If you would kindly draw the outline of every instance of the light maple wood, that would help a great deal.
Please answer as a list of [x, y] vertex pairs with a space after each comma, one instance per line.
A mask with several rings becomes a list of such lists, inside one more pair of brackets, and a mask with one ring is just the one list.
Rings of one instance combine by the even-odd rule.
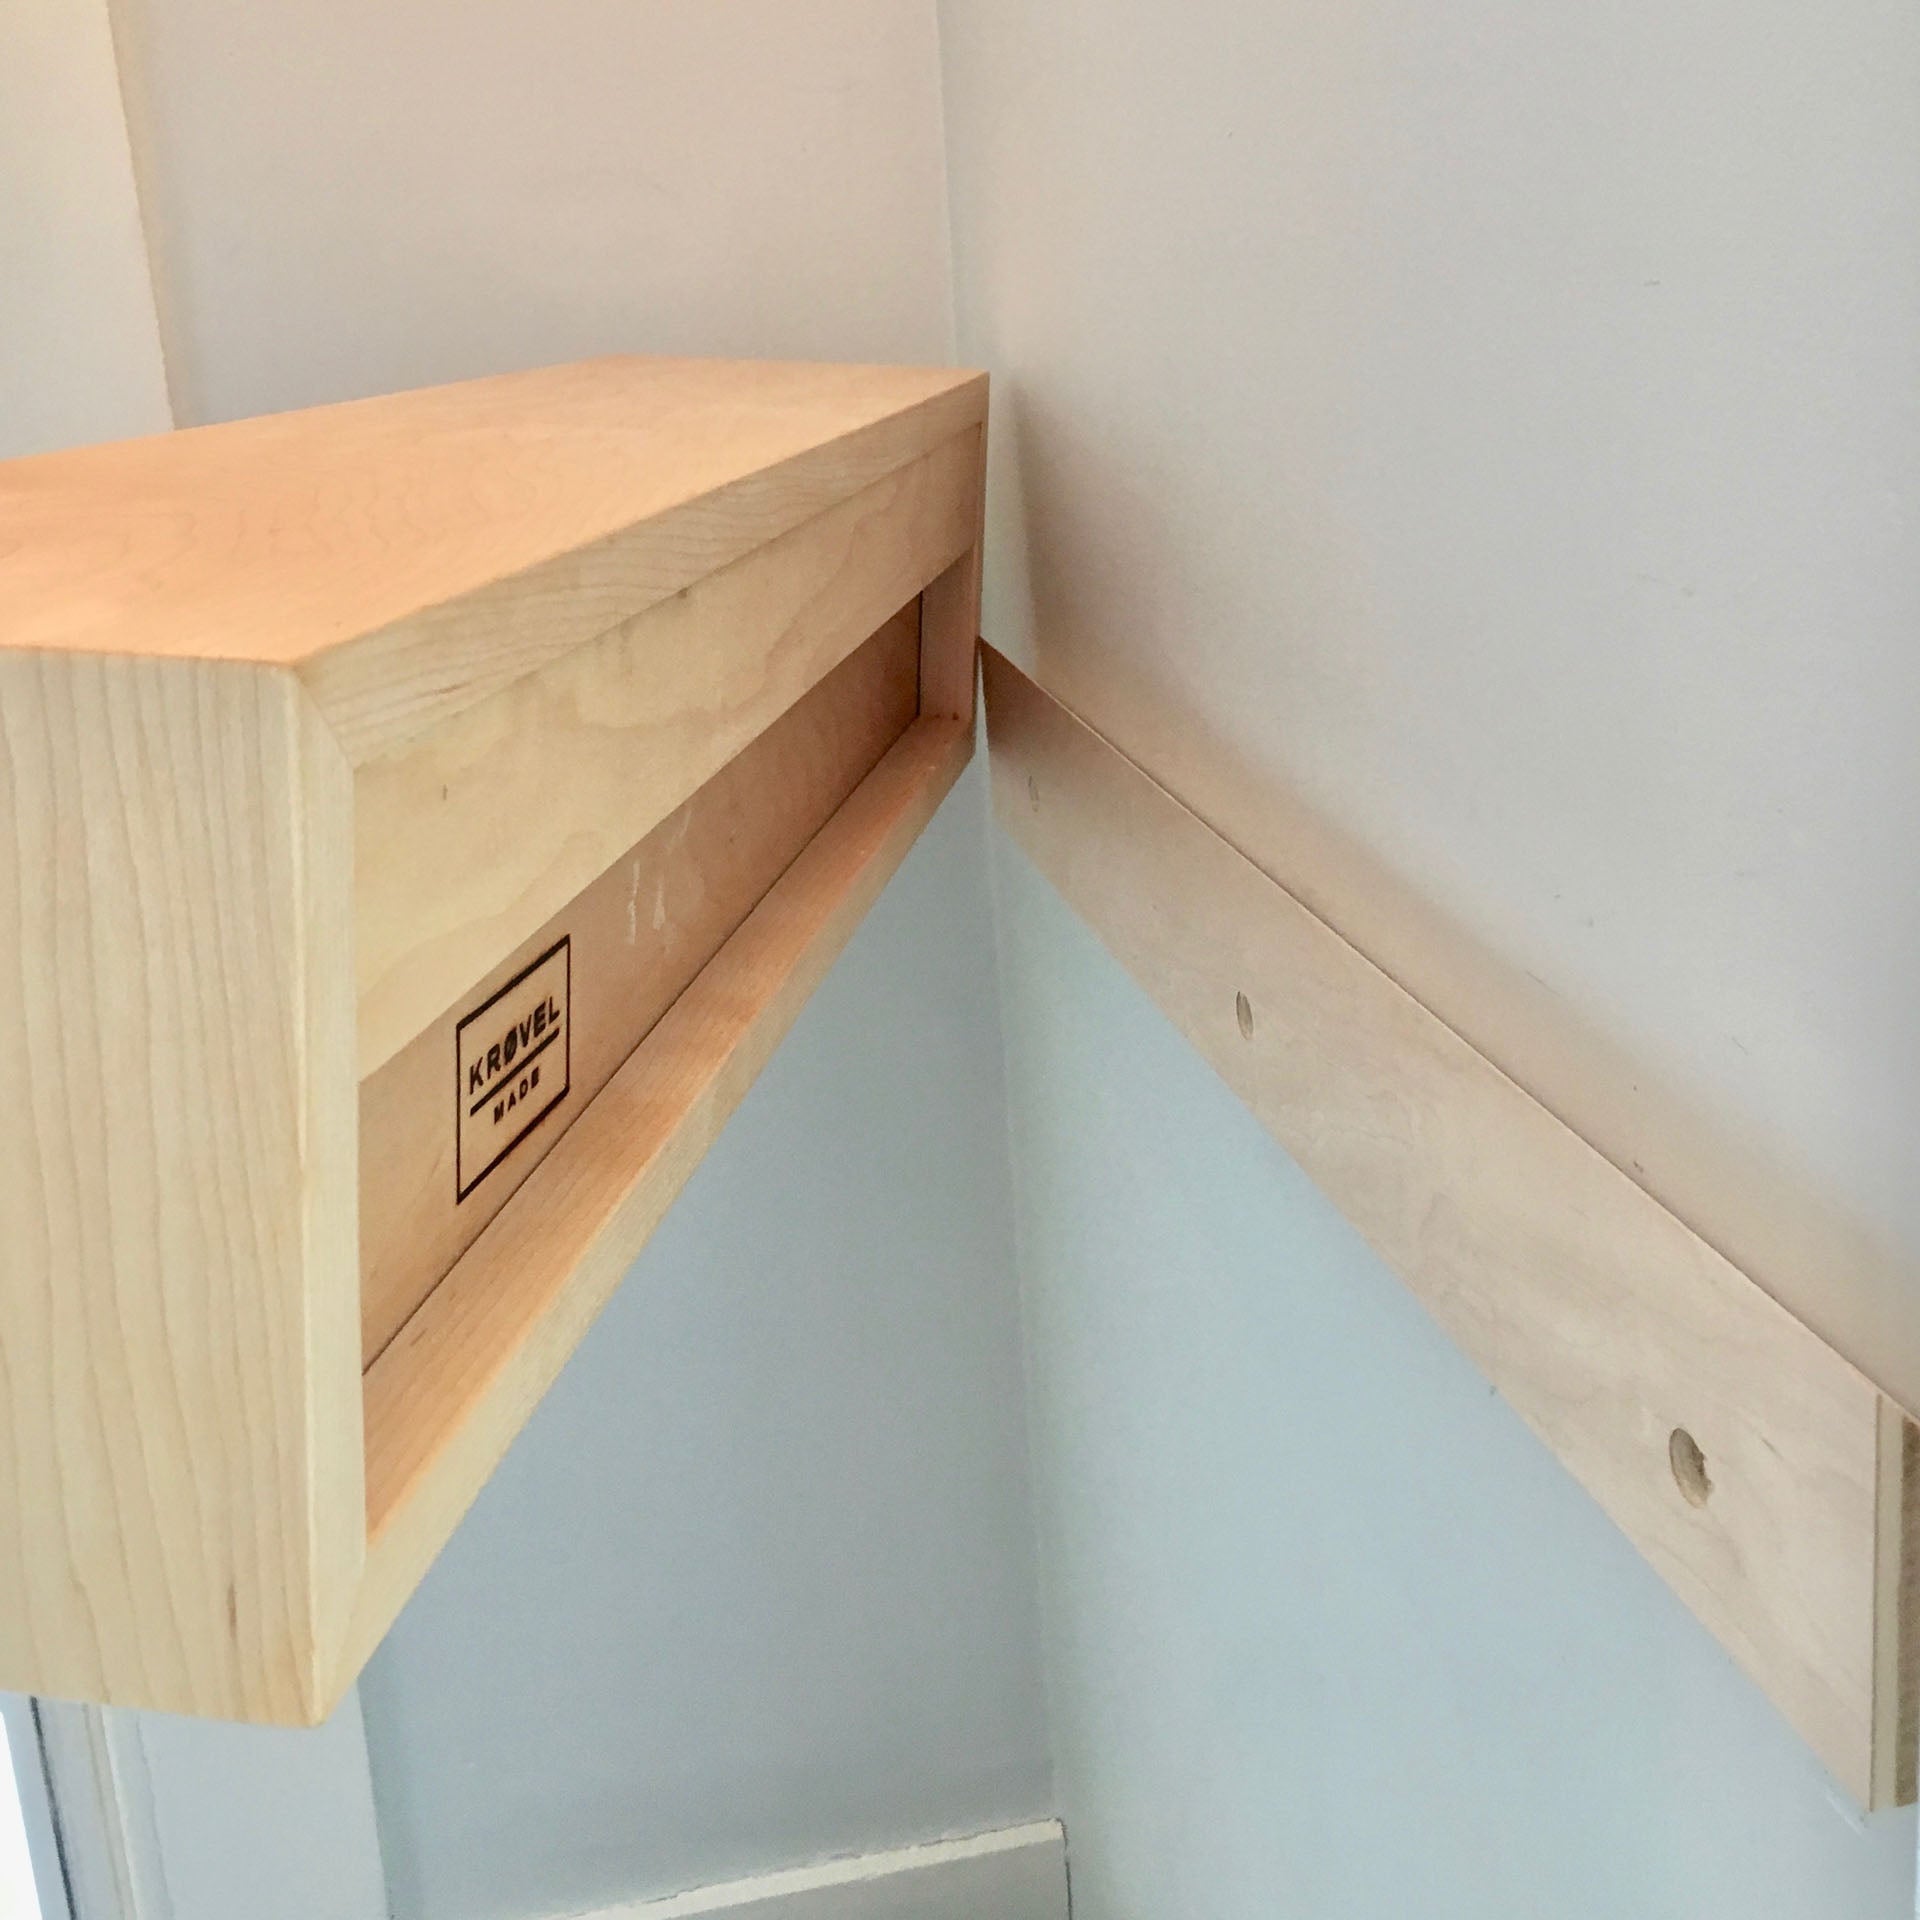
[[[440, 1017], [360, 1085], [360, 1126], [363, 1347], [368, 1362], [375, 1357], [787, 866], [904, 731], [917, 710], [918, 602], [908, 605], [528, 939], [512, 949]], [[571, 1088], [552, 1117], [461, 1199], [455, 1177], [455, 1109], [447, 1085], [456, 1022], [564, 936], [571, 940]]]
[[1876, 1551], [1872, 1803], [1912, 1804], [1920, 1792], [1920, 1429], [1895, 1401], [1881, 1398], [1878, 1457], [1879, 1523]]
[[501, 953], [520, 942], [754, 738], [907, 599], [949, 566], [975, 536], [980, 486], [977, 433], [955, 439], [662, 603], [356, 770], [356, 921], [363, 1074], [374, 1071], [469, 986]]
[[923, 713], [973, 720], [976, 692], [976, 667], [982, 583], [985, 438], [985, 423], [971, 438], [970, 454], [981, 480], [971, 497], [975, 512], [968, 549], [931, 582], [923, 597], [921, 704]]
[[1498, 951], [1430, 878], [1333, 817], [1278, 764], [1225, 737], [1192, 696], [1071, 621], [1061, 620], [1039, 637], [1035, 663], [1044, 684], [1262, 868], [1403, 984], [1457, 1031], [1914, 1414], [1920, 1414], [1920, 1314], [1913, 1314], [1914, 1262], [1885, 1231], [1821, 1180], [1783, 1128], [1754, 1129], [1692, 1073], [1653, 1056], [1643, 1040], [1540, 978], [1518, 954]]
[[0, 1141], [0, 1688], [239, 1718], [311, 1719], [322, 1706], [365, 1547], [356, 1299], [351, 980], [333, 951], [345, 922], [348, 767], [291, 675], [240, 665], [137, 662], [0, 652], [0, 995], [15, 1016], [6, 1123]]
[[[1764, 1690], [1847, 1788], [1869, 1806], [1913, 1795], [1915, 1453], [1911, 1427], [1867, 1379], [1149, 777], [991, 650], [985, 674], [996, 814], [1017, 843]], [[1706, 1480], [1691, 1478], [1679, 1433], [1699, 1448]]]
[[358, 1670], [783, 1036], [811, 992], [966, 764], [972, 733], [966, 722], [922, 718], [913, 724], [701, 972], [369, 1369], [366, 1378], [369, 1561], [342, 1672]]
[[948, 369], [607, 358], [0, 464], [0, 630], [13, 648], [258, 662], [296, 667], [352, 762], [390, 748], [795, 527], [984, 420], [985, 376]]
[[[610, 1284], [603, 1244], [662, 1206], [928, 811], [971, 740], [941, 722], [880, 759], [923, 695], [919, 597], [978, 546], [985, 379], [945, 370], [603, 361], [0, 466], [0, 992], [18, 1010], [14, 1124], [0, 1130], [0, 1687], [249, 1720], [311, 1722], [339, 1695]], [[569, 1151], [580, 1129], [632, 1165], [632, 1199], [588, 1230], [557, 1221], [552, 1246], [573, 1246], [584, 1263], [574, 1285], [547, 1257], [526, 1276], [488, 1267], [488, 1245], [597, 1199], [502, 1118], [529, 1094], [526, 1114]], [[523, 968], [538, 995], [489, 1046], [474, 990], [510, 980], [541, 926], [586, 895], [580, 957], [648, 947], [613, 999], [585, 984], [578, 1089], [569, 1077], [571, 944]], [[493, 1272], [509, 1319], [528, 1351], [487, 1349], [490, 1384], [472, 1407], [441, 1389], [472, 1344], [437, 1347], [435, 1329], [465, 1328], [472, 1275]], [[461, 1111], [483, 1169], [518, 1154], [514, 1195], [476, 1240], [443, 1192], [441, 1152]], [[668, 1063], [687, 1123], [665, 1139], [619, 1131], [635, 1099], [617, 1056], [674, 1002], [636, 1058]], [[467, 1106], [460, 1078], [551, 1013], [544, 1081], [516, 1069]], [[754, 1017], [689, 1024], [707, 995], [751, 991]], [[511, 1322], [511, 1303], [550, 1281], [563, 1305]], [[795, 896], [791, 873], [845, 882], [839, 897]], [[373, 1257], [363, 1286], [359, 1206], [365, 1178]], [[403, 1086], [407, 1043], [424, 1033], [418, 1086]], [[369, 1550], [369, 1471], [381, 1487], [378, 1547]]]

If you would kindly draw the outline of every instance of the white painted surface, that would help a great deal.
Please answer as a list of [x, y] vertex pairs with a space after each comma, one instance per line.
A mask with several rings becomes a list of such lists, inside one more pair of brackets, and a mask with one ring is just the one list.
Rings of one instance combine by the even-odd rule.
[[697, 1889], [660, 1900], [607, 1909], [581, 1920], [694, 1920], [694, 1916], [722, 1914], [737, 1920], [1068, 1920], [1065, 1837], [1058, 1821], [1042, 1821], [954, 1840], [837, 1859]]
[[1903, 1920], [1915, 1910], [1912, 1811], [1861, 1819], [1768, 1704], [1010, 844], [999, 841], [1002, 959], [1058, 1806], [1071, 1842], [1074, 1920], [1276, 1920]]
[[27, 1801], [30, 1794], [44, 1801], [44, 1782], [27, 1704], [16, 1696], [0, 1696], [0, 1920], [47, 1920], [60, 1911], [57, 1877], [48, 1878], [50, 1898], [43, 1907], [34, 1846], [27, 1820]]
[[570, 0], [262, 8], [243, 0], [124, 0], [180, 395], [190, 419], [222, 418], [614, 351], [945, 361], [951, 337], [935, 24], [930, 0], [820, 0], [800, 8], [769, 0]]
[[1547, 7], [1524, 0], [965, 0], [942, 9], [961, 348], [997, 376], [989, 630], [1248, 851], [1299, 880], [1328, 917], [1890, 1386], [1920, 1407], [1920, 834], [1920, 647], [1920, 12], [1894, 0], [1627, 0]]
[[655, 1896], [800, 1861], [1027, 1820], [1053, 1811], [1041, 1689], [981, 777], [976, 766], [940, 811], [368, 1667], [361, 1685], [397, 1920], [509, 1920]]
[[171, 423], [105, 0], [10, 0], [0, 14], [0, 458], [165, 429]]

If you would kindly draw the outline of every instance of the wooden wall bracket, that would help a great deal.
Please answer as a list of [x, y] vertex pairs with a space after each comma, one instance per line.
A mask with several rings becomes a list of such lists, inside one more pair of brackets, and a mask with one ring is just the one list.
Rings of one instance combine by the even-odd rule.
[[17, 1029], [0, 1161], [0, 1688], [225, 1718], [312, 1723], [343, 1693], [804, 1001], [970, 756], [986, 379], [945, 370], [607, 360], [0, 465], [0, 991]]
[[1914, 1425], [1869, 1380], [1132, 762], [1006, 660], [983, 652], [995, 815], [1038, 868], [1761, 1687], [1845, 1787], [1869, 1808], [1914, 1799], [1920, 1460]]

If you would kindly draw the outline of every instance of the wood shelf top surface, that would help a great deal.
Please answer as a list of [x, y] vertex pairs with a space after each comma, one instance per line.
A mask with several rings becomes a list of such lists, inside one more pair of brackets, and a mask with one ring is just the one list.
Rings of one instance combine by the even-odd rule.
[[[556, 561], [620, 543], [613, 617], [677, 589], [985, 418], [985, 376], [959, 370], [613, 357], [0, 463], [0, 649], [230, 661], [306, 669], [333, 651]], [[564, 585], [591, 594], [597, 582], [576, 570]], [[634, 529], [658, 531], [635, 551]]]

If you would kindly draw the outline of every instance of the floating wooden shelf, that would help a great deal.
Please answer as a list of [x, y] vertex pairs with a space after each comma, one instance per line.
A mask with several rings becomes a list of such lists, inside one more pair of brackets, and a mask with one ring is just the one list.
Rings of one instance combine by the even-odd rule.
[[609, 360], [0, 465], [0, 991], [18, 1023], [0, 1191], [0, 1687], [240, 1720], [319, 1720], [353, 1679], [807, 996], [970, 756], [986, 381], [950, 371]]
[[[346, 1689], [970, 753], [986, 382], [951, 371], [606, 361], [0, 465], [0, 994], [17, 1023], [0, 1185], [0, 1688], [238, 1719], [310, 1723]], [[987, 663], [999, 815], [1065, 894], [1864, 1804], [1914, 1795], [1920, 1449], [1914, 1426], [1870, 1382], [1178, 802], [1002, 660]]]
[[989, 648], [984, 678], [997, 816], [1038, 867], [1774, 1702], [1838, 1778], [1867, 1807], [1914, 1798], [1920, 1575], [1920, 1457], [1914, 1426], [1863, 1375], [1121, 753]]

